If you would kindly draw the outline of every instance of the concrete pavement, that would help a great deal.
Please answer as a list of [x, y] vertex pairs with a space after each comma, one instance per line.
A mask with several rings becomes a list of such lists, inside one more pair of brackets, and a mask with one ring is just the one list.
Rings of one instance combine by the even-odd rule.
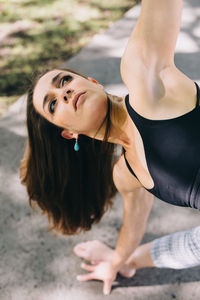
[[[66, 237], [59, 235], [55, 237], [50, 233], [46, 233], [47, 221], [38, 209], [33, 215], [28, 205], [27, 197], [24, 187], [20, 185], [19, 176], [19, 161], [22, 157], [26, 138], [25, 119], [25, 108], [26, 100], [23, 95], [0, 119], [0, 197], [1, 201], [0, 222], [0, 300], [78, 300], [97, 300], [104, 299], [102, 292], [102, 283], [95, 281], [84, 283], [76, 282], [76, 275], [81, 273], [80, 261], [72, 252], [73, 246], [78, 242], [93, 239], [98, 239], [114, 247], [122, 220], [122, 199], [118, 193], [113, 209], [103, 217], [101, 223], [93, 227], [90, 232], [72, 237]], [[130, 34], [138, 17], [140, 6], [137, 6], [126, 13], [122, 19], [110, 27], [105, 33], [96, 35], [90, 44], [63, 65], [82, 72], [97, 79], [105, 88], [109, 92], [121, 96], [128, 93], [120, 78], [120, 59]], [[174, 270], [144, 269], [137, 272], [134, 278], [128, 280], [119, 276], [111, 294], [107, 299], [120, 300], [166, 300], [170, 299], [189, 300], [200, 300], [200, 267], [183, 270]], [[200, 82], [200, 73], [199, 69], [200, 57], [200, 0], [184, 0], [184, 6], [181, 30], [177, 44], [175, 57], [176, 65], [192, 79]], [[144, 238], [145, 242], [169, 233], [190, 228], [200, 224], [200, 212], [191, 209], [171, 206], [156, 199], [148, 224], [147, 230]]]

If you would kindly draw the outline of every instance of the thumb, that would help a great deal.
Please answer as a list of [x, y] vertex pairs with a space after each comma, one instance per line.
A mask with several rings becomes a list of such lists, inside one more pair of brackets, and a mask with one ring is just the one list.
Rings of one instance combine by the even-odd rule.
[[108, 280], [104, 282], [104, 284], [103, 291], [104, 295], [109, 295], [111, 290], [112, 282], [113, 281]]

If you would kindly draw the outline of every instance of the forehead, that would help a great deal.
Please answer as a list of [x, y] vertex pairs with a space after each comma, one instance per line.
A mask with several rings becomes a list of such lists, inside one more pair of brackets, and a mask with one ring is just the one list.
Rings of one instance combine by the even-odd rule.
[[40, 112], [42, 108], [42, 103], [44, 98], [47, 93], [48, 95], [49, 90], [51, 86], [52, 79], [60, 73], [62, 72], [63, 73], [72, 74], [74, 77], [74, 74], [70, 72], [63, 70], [56, 69], [51, 71], [50, 71], [42, 76], [38, 81], [34, 89], [33, 96], [33, 103], [36, 109]]
[[41, 77], [38, 81], [36, 85], [36, 87], [41, 85], [44, 84], [49, 84], [49, 86], [53, 77], [54, 77], [61, 72], [65, 72], [64, 71], [56, 69], [57, 70], [53, 70], [48, 72]]
[[[51, 85], [52, 79], [61, 72], [65, 73], [66, 71], [55, 69], [57, 70], [54, 70], [50, 71], [42, 76], [38, 81], [34, 89], [34, 95], [33, 99], [36, 98], [38, 97], [36, 96], [41, 96], [41, 92], [42, 94], [46, 94], [48, 91]], [[68, 73], [70, 73], [69, 71]]]

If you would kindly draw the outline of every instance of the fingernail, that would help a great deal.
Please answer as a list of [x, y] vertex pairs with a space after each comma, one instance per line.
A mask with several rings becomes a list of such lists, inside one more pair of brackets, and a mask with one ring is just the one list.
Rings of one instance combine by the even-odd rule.
[[80, 276], [77, 276], [76, 279], [79, 280], [80, 280]]
[[109, 291], [104, 291], [104, 295], [109, 295]]

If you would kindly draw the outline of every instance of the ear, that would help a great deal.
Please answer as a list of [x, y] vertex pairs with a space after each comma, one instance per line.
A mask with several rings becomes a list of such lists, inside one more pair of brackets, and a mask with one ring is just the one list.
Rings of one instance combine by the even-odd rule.
[[74, 138], [74, 134], [72, 132], [68, 132], [68, 131], [64, 129], [63, 131], [62, 129], [61, 136], [66, 139], [70, 139]]
[[100, 84], [98, 84], [100, 83], [93, 78], [92, 77], [88, 77], [88, 80], [96, 84], [102, 88], [103, 89], [105, 88]]

